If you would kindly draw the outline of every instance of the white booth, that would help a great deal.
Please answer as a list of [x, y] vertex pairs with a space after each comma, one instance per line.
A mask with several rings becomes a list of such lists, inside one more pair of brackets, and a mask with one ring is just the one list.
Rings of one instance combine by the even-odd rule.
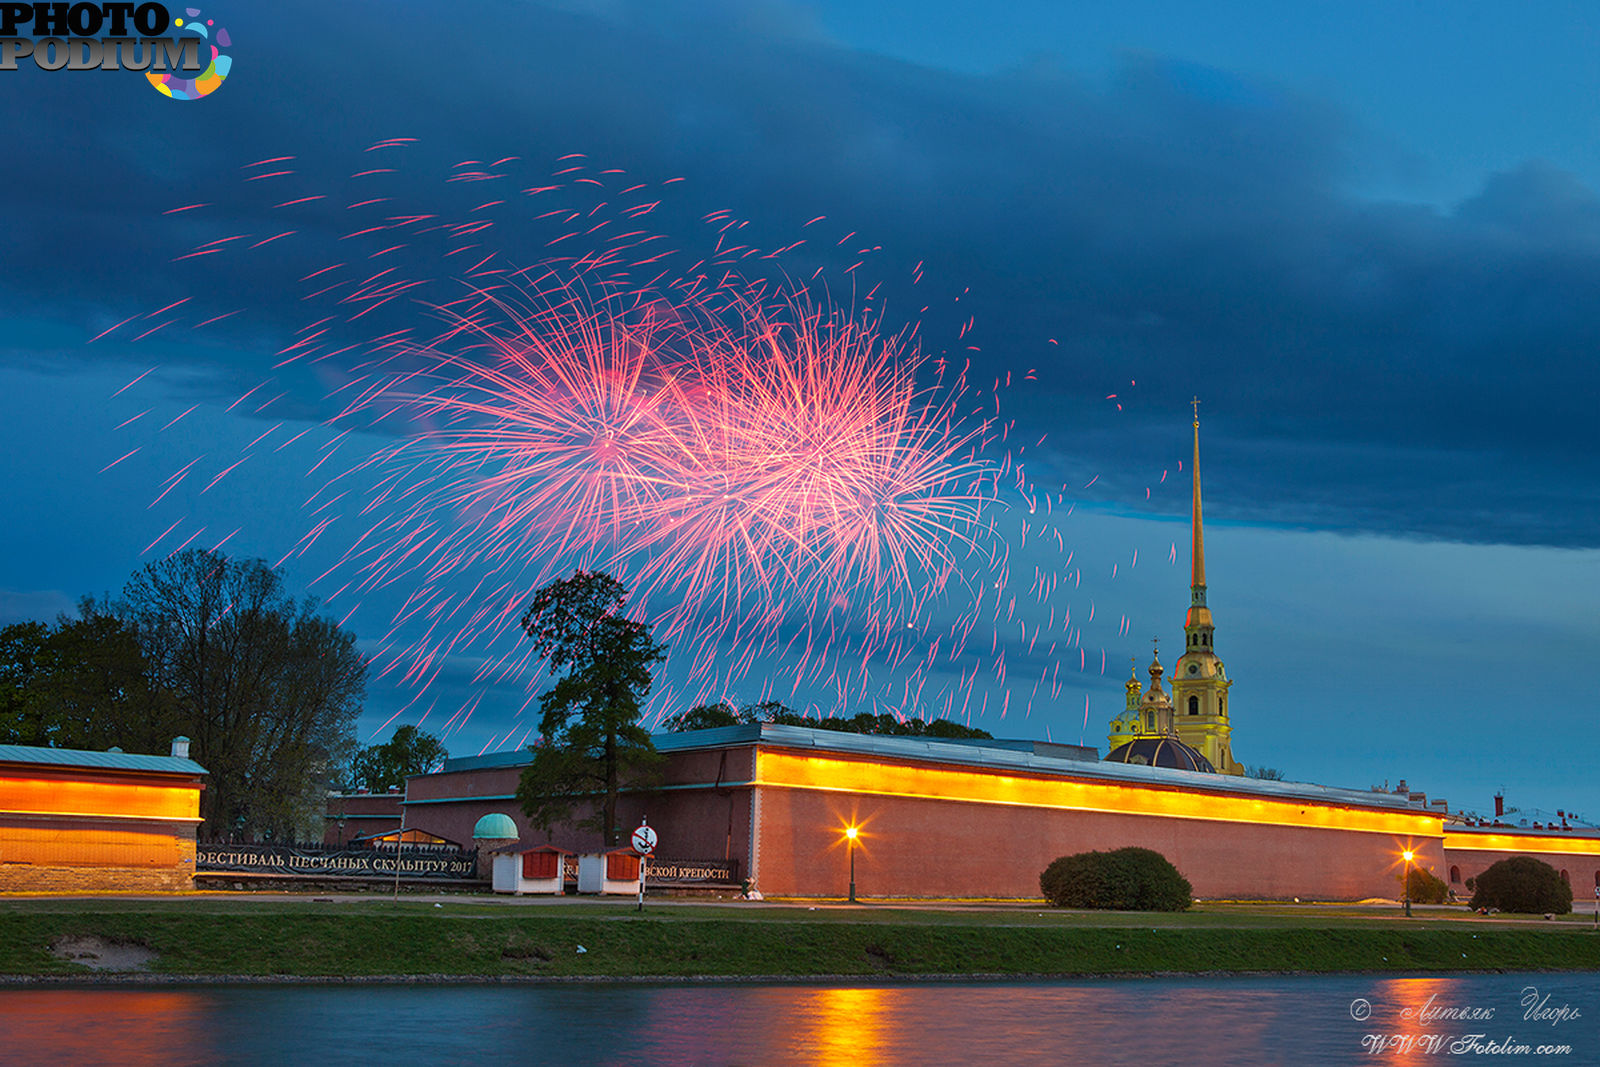
[[639, 890], [642, 854], [628, 846], [602, 853], [580, 854], [578, 860], [578, 890], [580, 894], [611, 894], [636, 895]]
[[495, 892], [521, 895], [530, 893], [560, 895], [563, 891], [563, 860], [572, 852], [549, 844], [526, 849], [513, 849], [495, 853], [493, 858], [492, 887]]

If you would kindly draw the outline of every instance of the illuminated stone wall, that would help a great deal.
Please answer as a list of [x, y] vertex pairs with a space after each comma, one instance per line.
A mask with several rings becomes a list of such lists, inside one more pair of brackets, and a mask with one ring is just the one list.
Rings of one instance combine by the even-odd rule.
[[0, 767], [0, 892], [180, 891], [192, 888], [200, 783], [197, 777], [54, 767]]
[[[1210, 899], [1353, 900], [1400, 896], [1401, 851], [1412, 847], [1420, 864], [1438, 870], [1443, 860], [1440, 818], [1426, 813], [1361, 808], [1151, 785], [798, 753], [763, 748], [759, 774], [760, 839], [756, 881], [765, 894], [842, 896], [848, 881], [848, 851], [842, 830], [853, 823], [860, 828], [856, 856], [858, 894], [865, 896], [1038, 898], [1038, 875], [1050, 861], [1064, 854], [1137, 845], [1161, 852], [1189, 879], [1197, 896]], [[1239, 781], [1219, 777], [1219, 786]]]
[[1600, 837], [1585, 836], [1569, 831], [1528, 832], [1502, 828], [1451, 828], [1445, 833], [1446, 867], [1438, 873], [1464, 901], [1472, 892], [1464, 887], [1467, 878], [1474, 878], [1495, 862], [1520, 855], [1533, 856], [1566, 873], [1576, 902], [1595, 899], [1595, 888], [1600, 885]]

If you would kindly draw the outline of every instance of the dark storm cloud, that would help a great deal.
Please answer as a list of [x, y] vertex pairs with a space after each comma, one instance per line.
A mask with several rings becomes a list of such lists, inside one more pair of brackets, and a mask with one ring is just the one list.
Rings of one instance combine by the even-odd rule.
[[[289, 4], [231, 12], [236, 72], [219, 94], [191, 106], [163, 100], [126, 74], [13, 75], [4, 88], [15, 103], [0, 171], [9, 212], [3, 297], [12, 317], [105, 324], [173, 297], [162, 267], [173, 247], [214, 232], [218, 221], [159, 214], [174, 205], [204, 199], [241, 230], [260, 224], [236, 180], [240, 162], [292, 153], [307, 180], [346, 173], [349, 156], [381, 136], [418, 137], [436, 160], [581, 153], [649, 178], [689, 178], [654, 223], [690, 242], [700, 213], [724, 206], [750, 221], [753, 244], [785, 245], [814, 214], [886, 251], [872, 262], [893, 316], [923, 317], [926, 344], [975, 361], [984, 376], [1039, 368], [1039, 385], [1007, 401], [1066, 481], [1126, 501], [1187, 452], [1187, 398], [1204, 397], [1214, 515], [1340, 529], [1375, 529], [1428, 537], [1574, 545], [1600, 544], [1600, 478], [1589, 463], [1593, 399], [1600, 394], [1600, 198], [1572, 177], [1533, 161], [1451, 210], [1365, 200], [1346, 188], [1365, 145], [1358, 124], [1290, 91], [1159, 58], [1131, 56], [1108, 84], [1086, 84], [1045, 65], [987, 77], [952, 74], [847, 51], [824, 40], [793, 7], [541, 9], [509, 4], [388, 8]], [[206, 301], [273, 306], [248, 261], [219, 260]], [[274, 352], [300, 313], [284, 305], [279, 316], [233, 338], [240, 351]], [[917, 290], [901, 284], [918, 259], [928, 266]], [[814, 263], [803, 248], [790, 265], [802, 277]], [[330, 239], [341, 223], [332, 208], [319, 219]], [[972, 314], [974, 333], [957, 341], [956, 325]]]

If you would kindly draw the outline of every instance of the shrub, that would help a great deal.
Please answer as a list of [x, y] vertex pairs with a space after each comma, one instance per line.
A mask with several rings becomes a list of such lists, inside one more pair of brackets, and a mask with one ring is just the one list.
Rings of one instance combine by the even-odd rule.
[[1407, 889], [1410, 900], [1417, 903], [1432, 904], [1444, 903], [1448, 893], [1448, 886], [1429, 871], [1419, 866], [1412, 866], [1407, 877]]
[[1040, 876], [1041, 890], [1047, 901], [1056, 907], [1149, 911], [1180, 911], [1188, 908], [1192, 899], [1192, 886], [1164, 856], [1149, 849], [1129, 847], [1107, 852], [1092, 851], [1061, 857], [1053, 861]]
[[1562, 914], [1571, 912], [1572, 890], [1553, 867], [1533, 857], [1519, 856], [1496, 862], [1476, 877], [1475, 891], [1470, 903], [1471, 908], [1496, 908], [1505, 912], [1537, 914], [1545, 913]]

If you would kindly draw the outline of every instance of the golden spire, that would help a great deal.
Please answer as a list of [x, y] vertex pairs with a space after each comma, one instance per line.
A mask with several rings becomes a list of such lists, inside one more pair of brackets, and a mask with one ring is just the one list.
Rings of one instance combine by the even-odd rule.
[[1204, 557], [1201, 484], [1199, 467], [1198, 406], [1200, 402], [1197, 397], [1192, 402], [1194, 406], [1193, 431], [1191, 545], [1191, 586], [1203, 589], [1206, 585]]

